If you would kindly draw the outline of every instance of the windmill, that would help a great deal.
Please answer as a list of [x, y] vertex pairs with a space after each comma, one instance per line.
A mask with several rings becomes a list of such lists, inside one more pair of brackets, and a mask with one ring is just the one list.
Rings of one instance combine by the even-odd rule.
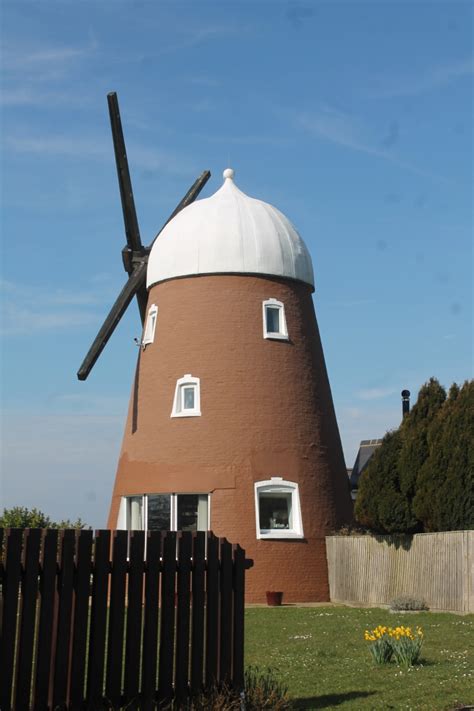
[[146, 274], [148, 259], [153, 244], [167, 224], [185, 207], [193, 202], [199, 194], [210, 177], [210, 171], [204, 171], [193, 184], [148, 247], [142, 244], [134, 200], [117, 95], [114, 91], [107, 96], [121, 201], [127, 244], [122, 250], [122, 260], [128, 279], [117, 298], [92, 344], [77, 373], [78, 380], [85, 380], [89, 374], [133, 298], [136, 296], [142, 325], [144, 324], [147, 302]]
[[283, 591], [288, 602], [326, 601], [329, 594], [325, 535], [351, 520], [352, 508], [342, 448], [312, 295], [315, 287], [311, 254], [293, 224], [277, 208], [238, 189], [232, 168], [224, 169], [222, 186], [212, 196], [193, 202], [211, 174], [206, 171], [197, 179], [149, 248], [142, 246], [133, 198], [116, 94], [108, 97], [127, 243], [121, 254], [128, 279], [92, 345], [77, 375], [86, 378], [131, 300], [136, 296], [144, 331], [138, 356], [107, 523], [108, 529], [140, 530], [209, 531], [239, 542], [256, 562], [245, 588], [248, 602], [262, 602], [266, 590]]

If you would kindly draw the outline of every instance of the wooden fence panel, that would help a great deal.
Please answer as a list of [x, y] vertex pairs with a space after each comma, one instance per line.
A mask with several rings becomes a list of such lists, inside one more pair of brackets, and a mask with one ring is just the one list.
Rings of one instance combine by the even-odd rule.
[[175, 624], [175, 586], [176, 564], [176, 533], [167, 532], [163, 543], [163, 565], [161, 593], [160, 647], [159, 654], [159, 691], [158, 700], [164, 705], [172, 699], [173, 693], [173, 660]]
[[128, 537], [127, 531], [114, 531], [113, 538], [112, 569], [111, 573], [108, 642], [106, 695], [111, 704], [117, 708], [122, 704], [122, 663], [124, 647], [125, 602], [126, 592]]
[[103, 684], [105, 660], [105, 647], [109, 566], [110, 540], [110, 531], [102, 530], [96, 534], [94, 549], [92, 601], [91, 614], [89, 647], [88, 660], [88, 678], [87, 697], [88, 705], [100, 707], [103, 696]]
[[15, 656], [18, 602], [21, 576], [21, 563], [23, 532], [19, 529], [11, 529], [6, 531], [6, 554], [5, 573], [3, 587], [3, 604], [2, 637], [0, 648], [0, 656], [2, 660], [0, 667], [0, 708], [4, 711], [10, 711], [12, 701], [13, 679]]
[[35, 629], [38, 583], [39, 561], [41, 534], [39, 529], [26, 530], [24, 550], [24, 571], [21, 594], [21, 604], [19, 632], [19, 649], [17, 675], [17, 688], [16, 707], [19, 711], [28, 710], [30, 703], [33, 657], [33, 648]]
[[181, 533], [178, 539], [179, 548], [178, 559], [177, 604], [176, 637], [175, 674], [175, 697], [182, 702], [188, 695], [189, 663], [189, 642], [190, 620], [191, 558], [192, 550], [192, 533], [186, 531]]
[[393, 599], [402, 595], [408, 595], [424, 600], [431, 609], [458, 612], [474, 612], [474, 601], [472, 597], [472, 574], [474, 538], [474, 531], [453, 531], [406, 536], [331, 536], [326, 538], [330, 593], [331, 601], [365, 605], [389, 605]]
[[233, 545], [233, 552], [234, 567], [233, 574], [234, 606], [233, 629], [233, 683], [238, 688], [243, 688], [244, 684], [244, 633], [245, 593], [245, 570], [246, 566], [245, 551], [238, 545]]
[[232, 602], [232, 581], [233, 570], [232, 561], [232, 545], [224, 538], [219, 540], [220, 554], [220, 610], [219, 675], [220, 680], [227, 682], [231, 679], [232, 647]]
[[57, 592], [56, 588], [57, 568], [58, 530], [48, 529], [43, 538], [43, 547], [40, 582], [40, 603], [36, 678], [34, 698], [35, 708], [46, 709], [50, 703], [50, 696], [49, 691], [50, 685], [53, 633], [55, 625], [54, 613]]
[[90, 583], [92, 567], [92, 530], [81, 530], [76, 533], [76, 547], [74, 593], [74, 609], [73, 642], [71, 656], [70, 702], [73, 708], [80, 708], [84, 698], [85, 682], [87, 637], [89, 617]]
[[[2, 625], [0, 639], [0, 704], [2, 711], [45, 711], [57, 708], [67, 711], [102, 708], [105, 703], [148, 711], [174, 699], [185, 700], [191, 692], [201, 691], [205, 679], [208, 685], [224, 680], [241, 689], [243, 681], [243, 641], [244, 573], [250, 564], [241, 548], [203, 532], [181, 532], [177, 541], [176, 532], [149, 532], [145, 551], [144, 532], [115, 531], [111, 548], [111, 531], [72, 531], [11, 529], [5, 531], [6, 547], [0, 559]], [[4, 532], [0, 528], [0, 551]]]
[[64, 707], [67, 703], [67, 687], [68, 683], [70, 634], [71, 634], [74, 572], [75, 530], [65, 530], [60, 533], [61, 549], [60, 569], [58, 577], [58, 616], [55, 653], [53, 699], [53, 708]]
[[206, 540], [204, 532], [197, 532], [193, 534], [193, 553], [192, 588], [192, 619], [191, 642], [191, 669], [190, 678], [191, 692], [194, 694], [199, 692], [203, 685], [204, 651], [205, 594], [205, 550]]
[[206, 685], [211, 685], [218, 676], [219, 640], [219, 562], [218, 557], [219, 553], [218, 540], [215, 536], [209, 534], [207, 542], [207, 564], [206, 587], [206, 668], [205, 677]]
[[125, 658], [124, 703], [131, 709], [136, 708], [136, 702], [139, 691], [140, 659], [142, 623], [143, 581], [144, 573], [144, 531], [133, 531], [130, 536], [130, 554], [127, 599], [128, 604], [127, 611]]
[[162, 544], [160, 531], [150, 531], [147, 537], [147, 557], [145, 591], [145, 603], [142, 656], [142, 701], [143, 711], [151, 711], [154, 707], [156, 689], [159, 611], [159, 588], [161, 569], [160, 557]]

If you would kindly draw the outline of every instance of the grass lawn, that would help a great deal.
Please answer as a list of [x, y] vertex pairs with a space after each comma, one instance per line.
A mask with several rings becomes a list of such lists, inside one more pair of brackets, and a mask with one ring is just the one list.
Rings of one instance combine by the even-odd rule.
[[[474, 615], [460, 616], [451, 614], [425, 612], [408, 615], [390, 614], [387, 610], [376, 608], [367, 609], [339, 607], [298, 608], [282, 606], [273, 608], [247, 608], [246, 613], [246, 664], [272, 668], [278, 678], [286, 684], [296, 709], [407, 709], [430, 711], [442, 711], [474, 703]], [[363, 637], [364, 630], [374, 628], [379, 624], [390, 626], [422, 626], [425, 636], [420, 665], [406, 671], [393, 664], [377, 666], [372, 660]]]

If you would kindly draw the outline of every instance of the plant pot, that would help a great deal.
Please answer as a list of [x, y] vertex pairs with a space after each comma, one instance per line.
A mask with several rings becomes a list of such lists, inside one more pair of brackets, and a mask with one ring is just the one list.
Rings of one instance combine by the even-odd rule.
[[267, 605], [270, 606], [280, 606], [282, 603], [283, 596], [283, 592], [267, 591], [266, 593]]

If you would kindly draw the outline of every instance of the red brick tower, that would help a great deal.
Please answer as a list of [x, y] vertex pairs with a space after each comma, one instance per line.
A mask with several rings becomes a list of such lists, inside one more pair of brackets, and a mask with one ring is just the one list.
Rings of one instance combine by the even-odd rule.
[[147, 278], [149, 293], [147, 315], [109, 517], [109, 528], [209, 529], [242, 545], [255, 564], [247, 577], [247, 600], [263, 603], [266, 590], [283, 591], [285, 602], [328, 600], [328, 585], [324, 535], [353, 516], [344, 459], [312, 299], [314, 287], [311, 259], [305, 244], [287, 218], [272, 206], [244, 195], [234, 184], [232, 169], [224, 171], [224, 185], [210, 198], [197, 201], [180, 212], [163, 230], [149, 256]]

